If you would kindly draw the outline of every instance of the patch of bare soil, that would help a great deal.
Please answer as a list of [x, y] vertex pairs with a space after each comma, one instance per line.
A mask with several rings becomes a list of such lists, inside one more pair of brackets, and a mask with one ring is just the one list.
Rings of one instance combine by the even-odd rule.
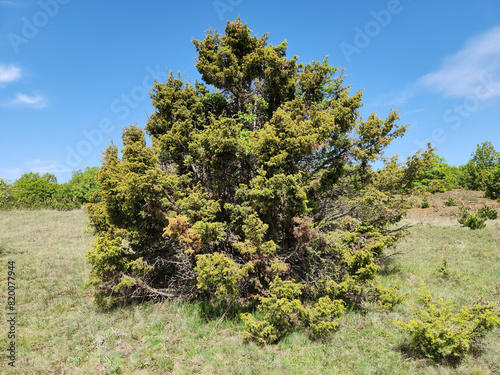
[[[469, 191], [458, 189], [447, 192], [428, 195], [429, 208], [421, 208], [421, 200], [417, 200], [413, 208], [409, 210], [405, 220], [415, 224], [418, 223], [440, 226], [460, 226], [457, 220], [459, 212], [459, 207], [462, 203], [472, 211], [474, 211], [486, 205], [494, 209], [498, 212], [500, 218], [500, 203], [484, 197], [484, 192], [478, 191]], [[447, 206], [444, 204], [449, 198], [453, 198], [457, 204], [456, 206]], [[493, 222], [500, 222], [498, 219]]]

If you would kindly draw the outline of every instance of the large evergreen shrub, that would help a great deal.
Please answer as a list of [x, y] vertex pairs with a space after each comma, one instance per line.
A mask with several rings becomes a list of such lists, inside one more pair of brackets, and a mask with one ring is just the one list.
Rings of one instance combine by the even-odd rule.
[[[196, 66], [204, 82], [191, 84], [170, 74], [165, 83], [156, 82], [151, 95], [154, 108], [145, 129], [152, 139], [152, 148], [146, 145], [145, 133], [135, 125], [123, 131], [123, 149], [120, 157], [117, 146], [107, 148], [98, 175], [100, 189], [87, 208], [96, 242], [86, 256], [92, 267], [89, 284], [95, 286], [96, 300], [102, 308], [137, 298], [171, 297], [216, 299], [245, 304], [261, 302], [263, 310], [278, 301], [277, 285], [285, 285], [292, 293], [303, 323], [319, 337], [318, 327], [334, 328], [336, 322], [321, 316], [320, 309], [341, 311], [341, 301], [358, 302], [375, 293], [373, 281], [379, 268], [375, 261], [385, 248], [394, 244], [402, 234], [401, 230], [388, 229], [389, 225], [398, 222], [408, 206], [404, 195], [393, 195], [407, 191], [407, 177], [416, 175], [425, 162], [415, 155], [387, 185], [380, 176], [391, 171], [373, 173], [370, 166], [394, 139], [403, 135], [407, 127], [396, 124], [399, 115], [393, 110], [384, 121], [373, 114], [366, 119], [360, 117], [361, 91], [352, 95], [343, 82], [343, 75], [325, 59], [304, 64], [286, 56], [286, 41], [276, 46], [269, 44], [267, 35], [255, 36], [239, 19], [227, 24], [224, 35], [208, 30], [204, 40], [193, 40], [198, 54]], [[295, 317], [287, 316], [290, 325], [279, 327], [280, 334], [292, 328]], [[272, 341], [278, 337], [257, 335], [264, 341]], [[276, 324], [272, 319], [261, 326]], [[259, 324], [247, 316], [247, 322]]]

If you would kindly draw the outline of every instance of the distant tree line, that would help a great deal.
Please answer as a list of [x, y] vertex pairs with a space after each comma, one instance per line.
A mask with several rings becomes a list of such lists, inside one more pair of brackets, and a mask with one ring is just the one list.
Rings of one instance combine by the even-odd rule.
[[[419, 171], [414, 179], [407, 181], [414, 189], [431, 193], [443, 192], [455, 189], [460, 189], [476, 191], [485, 191], [485, 196], [492, 199], [498, 199], [500, 195], [500, 153], [495, 150], [491, 142], [484, 142], [476, 146], [476, 151], [472, 153], [470, 160], [465, 164], [457, 167], [448, 165], [446, 160], [433, 152], [431, 157], [433, 162]], [[378, 178], [382, 184], [390, 185], [390, 181], [399, 173], [402, 173], [403, 168], [399, 166], [396, 158], [387, 159], [385, 168], [379, 170]]]
[[96, 177], [98, 167], [88, 167], [83, 171], [73, 171], [72, 177], [67, 183], [59, 184], [56, 177], [52, 174], [48, 173], [42, 174], [30, 172], [24, 174], [14, 182], [10, 183], [0, 178], [0, 210], [17, 209], [46, 209], [68, 210], [77, 209], [89, 202], [91, 197], [99, 188], [99, 184]]
[[[97, 177], [98, 167], [88, 167], [84, 170], [73, 171], [72, 177], [67, 183], [59, 184], [55, 175], [49, 173], [41, 174], [30, 172], [24, 174], [12, 184], [0, 178], [0, 210], [17, 208], [22, 209], [40, 209], [45, 208], [61, 210], [77, 209], [89, 202], [91, 197], [99, 188]], [[461, 189], [477, 191], [485, 191], [485, 196], [492, 199], [500, 199], [500, 153], [495, 150], [491, 142], [484, 142], [476, 146], [476, 151], [471, 154], [471, 158], [466, 164], [459, 166], [450, 166], [445, 159], [433, 152], [431, 164], [423, 168], [416, 175], [408, 179], [408, 184], [415, 189], [432, 193], [443, 192], [455, 189]], [[379, 185], [386, 186], [387, 190], [392, 189], [391, 180], [395, 180], [399, 173], [408, 173], [408, 169], [397, 163], [397, 157], [385, 160], [386, 166], [379, 170], [377, 177]]]

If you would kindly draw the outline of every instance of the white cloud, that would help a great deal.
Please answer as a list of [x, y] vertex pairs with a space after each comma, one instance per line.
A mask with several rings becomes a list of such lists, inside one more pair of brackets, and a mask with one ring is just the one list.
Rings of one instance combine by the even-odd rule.
[[30, 170], [41, 175], [46, 174], [44, 173], [58, 174], [71, 172], [73, 171], [62, 163], [56, 160], [44, 160], [36, 159], [28, 163]]
[[482, 34], [468, 40], [460, 50], [454, 54], [446, 57], [439, 69], [420, 78], [419, 83], [436, 91], [447, 97], [464, 98], [470, 96], [475, 96], [484, 99], [500, 95], [500, 25]]
[[43, 108], [47, 106], [47, 100], [43, 97], [38, 95], [32, 96], [26, 95], [21, 93], [17, 93], [16, 97], [17, 98], [10, 102], [10, 105], [21, 105], [28, 106], [34, 108]]
[[0, 64], [0, 83], [11, 82], [15, 81], [21, 78], [21, 69], [18, 67], [12, 65], [8, 65]]

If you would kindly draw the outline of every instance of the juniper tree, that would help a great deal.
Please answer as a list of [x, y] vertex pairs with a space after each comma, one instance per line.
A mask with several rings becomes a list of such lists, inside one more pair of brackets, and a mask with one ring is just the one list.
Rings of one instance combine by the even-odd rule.
[[[86, 254], [92, 268], [89, 284], [96, 287], [96, 300], [102, 308], [135, 298], [154, 297], [206, 298], [241, 303], [254, 303], [267, 294], [270, 286], [300, 284], [301, 301], [355, 301], [370, 295], [378, 266], [375, 261], [385, 248], [394, 244], [403, 232], [387, 229], [388, 225], [398, 222], [404, 213], [406, 201], [401, 195], [394, 197], [394, 189], [380, 189], [371, 166], [394, 139], [403, 136], [407, 126], [398, 124], [398, 112], [392, 110], [384, 120], [373, 114], [364, 120], [360, 115], [362, 92], [351, 93], [344, 81], [343, 71], [329, 64], [328, 58], [300, 64], [297, 56], [287, 57], [287, 42], [271, 45], [267, 34], [256, 35], [239, 19], [227, 23], [224, 34], [208, 29], [204, 40], [193, 40], [198, 56], [195, 63], [203, 81], [192, 83], [170, 73], [165, 82], [155, 82], [151, 94], [154, 111], [149, 117], [144, 131], [135, 125], [123, 131], [123, 150], [120, 157], [117, 146], [109, 146], [98, 174], [100, 189], [88, 206], [91, 228], [96, 237], [94, 247]], [[395, 183], [400, 193], [406, 173], [401, 173]], [[152, 147], [146, 146], [145, 133], [152, 138]]]

